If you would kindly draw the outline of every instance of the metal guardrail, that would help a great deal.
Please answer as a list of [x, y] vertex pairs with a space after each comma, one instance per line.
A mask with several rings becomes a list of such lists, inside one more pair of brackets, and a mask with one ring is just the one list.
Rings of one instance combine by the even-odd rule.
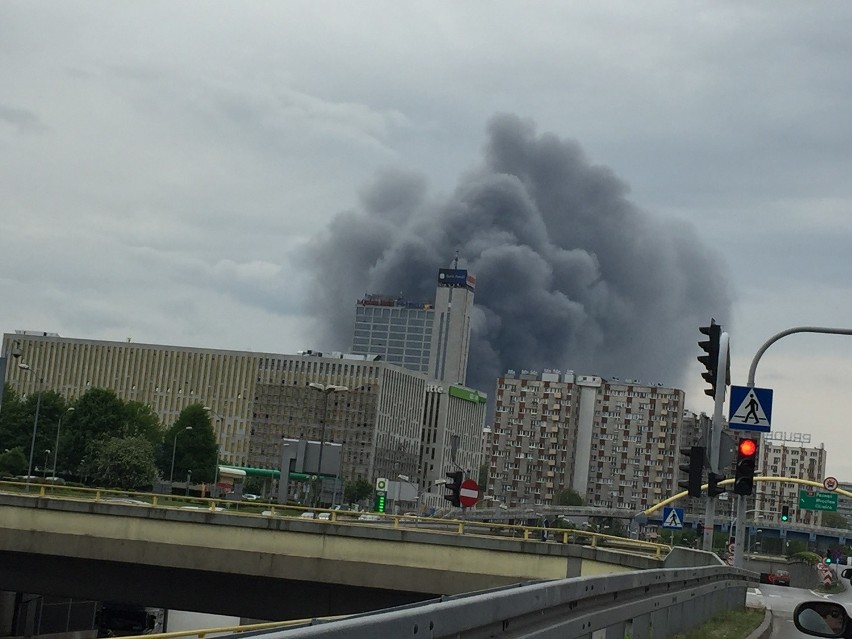
[[607, 637], [664, 638], [700, 625], [722, 611], [745, 607], [747, 586], [758, 581], [758, 574], [740, 569], [715, 566], [699, 568], [651, 570], [589, 578], [573, 578], [540, 583], [522, 584], [485, 592], [449, 597], [414, 605], [334, 620], [316, 620], [295, 628], [235, 633], [222, 636], [235, 638], [256, 637], [264, 639], [336, 638], [365, 639], [427, 636], [431, 639], [509, 636], [514, 638], [559, 639], [587, 638], [597, 631], [604, 631]]
[[[288, 517], [320, 526], [332, 523], [360, 526], [400, 528], [441, 533], [531, 541], [548, 539], [562, 543], [589, 546], [594, 548], [603, 547], [653, 556], [660, 559], [672, 549], [669, 545], [627, 538], [584, 530], [486, 522], [470, 519], [442, 519], [413, 515], [386, 514], [311, 508], [254, 501], [241, 501], [72, 486], [68, 485], [26, 483], [14, 481], [0, 481], [0, 494], [4, 493], [35, 498], [109, 503], [149, 508], [184, 509], [225, 513], [244, 517]], [[314, 517], [306, 518], [304, 513], [313, 513]], [[208, 518], [205, 523], [216, 523]]]

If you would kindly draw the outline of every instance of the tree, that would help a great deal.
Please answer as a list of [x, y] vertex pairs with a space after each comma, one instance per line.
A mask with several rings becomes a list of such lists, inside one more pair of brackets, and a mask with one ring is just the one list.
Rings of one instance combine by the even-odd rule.
[[344, 501], [348, 503], [357, 503], [369, 497], [373, 491], [373, 487], [368, 481], [361, 479], [353, 481], [347, 481], [344, 488]]
[[192, 481], [213, 483], [218, 463], [218, 448], [209, 415], [202, 404], [193, 404], [183, 409], [174, 424], [167, 431], [156, 456], [157, 465], [163, 478], [168, 478], [171, 473], [172, 455], [174, 451], [174, 478], [184, 479], [189, 471], [192, 472]]
[[61, 468], [79, 470], [85, 458], [92, 464], [98, 453], [98, 448], [102, 440], [122, 434], [126, 424], [126, 407], [120, 398], [111, 390], [100, 388], [92, 388], [79, 397], [74, 404], [74, 411], [67, 414], [63, 422], [61, 436], [60, 452]]
[[49, 390], [29, 394], [24, 398], [19, 397], [14, 391], [5, 394], [2, 408], [3, 418], [0, 422], [0, 439], [4, 450], [20, 447], [28, 457], [33, 443], [33, 430], [36, 426], [35, 417], [38, 411], [38, 420], [34, 451], [41, 451], [54, 448], [54, 441], [58, 419], [66, 409], [64, 397], [54, 391]]
[[16, 448], [0, 453], [0, 476], [8, 475], [9, 476], [17, 476], [26, 474], [28, 463], [28, 459], [21, 448]]
[[130, 437], [106, 437], [101, 439], [91, 448], [93, 456], [87, 467], [94, 483], [107, 487], [116, 487], [124, 490], [150, 488], [156, 478], [156, 467], [154, 463], [154, 448], [148, 440], [141, 436]]
[[487, 463], [482, 463], [479, 468], [477, 480], [480, 492], [480, 494], [484, 494], [488, 483], [488, 477], [489, 467]]
[[564, 506], [583, 506], [583, 500], [579, 493], [573, 489], [569, 488], [559, 492], [557, 496], [557, 505]]
[[822, 512], [822, 526], [829, 528], [848, 529], [848, 523], [845, 517], [836, 512]]
[[135, 401], [130, 401], [125, 404], [126, 419], [122, 435], [125, 436], [141, 436], [148, 440], [153, 446], [157, 446], [163, 439], [165, 432], [156, 413], [150, 405]]

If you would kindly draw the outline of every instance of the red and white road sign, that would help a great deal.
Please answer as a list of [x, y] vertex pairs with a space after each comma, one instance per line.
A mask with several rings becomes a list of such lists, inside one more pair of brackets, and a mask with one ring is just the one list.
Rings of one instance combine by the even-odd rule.
[[471, 479], [466, 479], [461, 483], [459, 493], [459, 501], [462, 506], [467, 507], [472, 507], [478, 502], [479, 491], [477, 483]]
[[829, 491], [833, 491], [837, 489], [838, 483], [837, 478], [829, 476], [824, 479], [823, 484], [824, 488]]

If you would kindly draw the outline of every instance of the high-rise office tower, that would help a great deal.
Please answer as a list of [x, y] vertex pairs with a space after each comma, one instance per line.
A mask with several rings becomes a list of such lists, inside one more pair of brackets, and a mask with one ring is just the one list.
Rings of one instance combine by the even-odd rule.
[[408, 369], [426, 373], [430, 380], [455, 384], [465, 384], [475, 283], [475, 277], [463, 269], [439, 269], [435, 302], [408, 301], [403, 298], [369, 294], [357, 302], [352, 352], [356, 354], [380, 356], [384, 360]]

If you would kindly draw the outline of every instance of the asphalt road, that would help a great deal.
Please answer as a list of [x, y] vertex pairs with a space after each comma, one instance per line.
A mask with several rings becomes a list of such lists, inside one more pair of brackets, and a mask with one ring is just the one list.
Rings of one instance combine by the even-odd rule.
[[758, 589], [750, 589], [747, 598], [749, 606], [763, 604], [772, 611], [772, 622], [771, 639], [801, 639], [808, 636], [797, 630], [792, 620], [793, 611], [800, 602], [816, 600], [826, 600], [844, 604], [848, 612], [852, 612], [852, 588], [848, 580], [842, 579], [846, 587], [846, 591], [835, 594], [818, 593], [808, 589], [760, 584]]

